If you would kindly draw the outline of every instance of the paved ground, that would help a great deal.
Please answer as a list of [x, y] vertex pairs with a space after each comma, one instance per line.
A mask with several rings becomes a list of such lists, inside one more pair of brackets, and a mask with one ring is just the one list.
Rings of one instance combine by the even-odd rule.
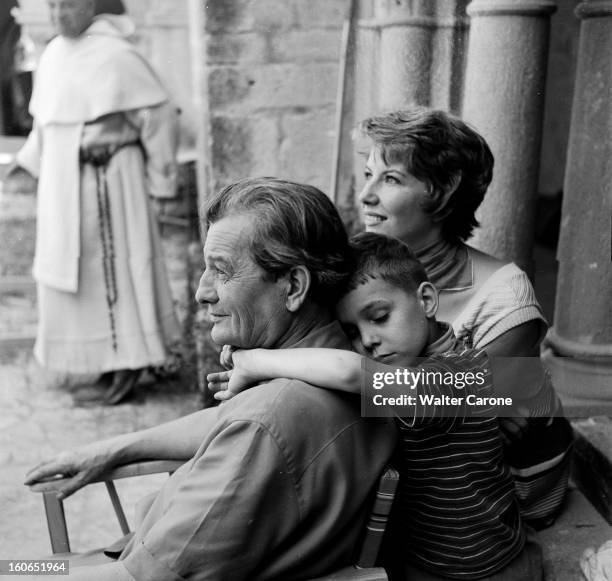
[[[58, 451], [109, 436], [150, 426], [184, 415], [199, 408], [199, 399], [195, 393], [167, 394], [162, 386], [140, 389], [134, 402], [115, 407], [75, 408], [68, 392], [62, 385], [64, 378], [43, 372], [26, 353], [14, 357], [0, 359], [0, 497], [0, 559], [30, 558], [50, 554], [50, 548], [40, 495], [32, 493], [21, 483], [27, 470]], [[120, 530], [112, 515], [110, 503], [103, 484], [95, 484], [77, 493], [65, 502], [68, 523], [73, 550], [78, 551], [99, 546], [120, 536]], [[159, 487], [165, 476], [157, 475], [118, 483], [118, 489], [129, 520], [136, 500]]]
[[565, 509], [554, 526], [538, 534], [538, 539], [543, 549], [546, 575], [544, 581], [584, 581], [580, 571], [579, 560], [585, 549], [589, 547], [596, 549], [608, 540], [612, 539], [612, 529], [578, 490], [570, 490]]

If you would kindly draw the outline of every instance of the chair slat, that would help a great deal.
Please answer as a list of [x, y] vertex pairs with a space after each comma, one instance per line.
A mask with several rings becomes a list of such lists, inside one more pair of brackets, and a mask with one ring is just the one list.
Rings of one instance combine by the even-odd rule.
[[112, 481], [106, 481], [105, 484], [112, 504], [120, 526], [122, 533], [126, 536], [130, 531], [130, 530], [125, 514], [115, 487]]
[[356, 566], [362, 568], [370, 568], [375, 566], [377, 560], [394, 497], [399, 479], [399, 473], [393, 467], [387, 467], [380, 479], [374, 503], [367, 523], [365, 532], [360, 551], [356, 562]]
[[55, 492], [44, 492], [43, 499], [51, 543], [51, 548], [53, 553], [70, 553], [70, 547], [63, 505], [62, 501], [57, 499]]

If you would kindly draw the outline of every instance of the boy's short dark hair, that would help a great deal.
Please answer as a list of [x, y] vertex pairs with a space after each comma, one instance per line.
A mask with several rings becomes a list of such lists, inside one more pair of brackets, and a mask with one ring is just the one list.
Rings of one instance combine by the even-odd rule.
[[379, 148], [384, 163], [400, 163], [417, 179], [427, 184], [429, 191], [423, 199], [423, 209], [442, 224], [442, 236], [452, 244], [469, 238], [478, 223], [475, 217], [475, 211], [481, 203], [492, 179], [494, 159], [488, 144], [480, 134], [459, 118], [447, 112], [420, 107], [415, 107], [407, 110], [396, 111], [366, 119], [360, 125], [361, 132]]
[[428, 278], [424, 267], [407, 245], [400, 240], [375, 233], [360, 233], [350, 239], [350, 252], [351, 272], [343, 289], [341, 297], [368, 281], [374, 279], [381, 279], [406, 292], [415, 292], [422, 282], [428, 282]]

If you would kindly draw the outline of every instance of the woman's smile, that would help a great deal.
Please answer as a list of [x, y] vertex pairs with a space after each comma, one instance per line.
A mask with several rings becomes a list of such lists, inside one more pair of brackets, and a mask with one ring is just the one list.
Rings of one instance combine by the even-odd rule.
[[421, 247], [431, 240], [440, 237], [440, 227], [423, 208], [423, 202], [428, 193], [428, 185], [415, 177], [401, 163], [385, 160], [379, 147], [373, 147], [365, 167], [365, 184], [359, 196], [363, 221], [366, 230], [397, 238], [414, 247]]

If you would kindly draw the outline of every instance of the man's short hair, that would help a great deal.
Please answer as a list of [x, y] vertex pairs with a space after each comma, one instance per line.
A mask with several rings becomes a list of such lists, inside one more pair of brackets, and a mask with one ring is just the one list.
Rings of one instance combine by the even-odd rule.
[[421, 283], [429, 281], [426, 272], [421, 263], [407, 245], [398, 239], [374, 233], [360, 233], [350, 239], [350, 250], [351, 272], [342, 290], [342, 294], [346, 294], [361, 285], [372, 279], [381, 279], [406, 292], [415, 292]]
[[348, 236], [336, 208], [326, 195], [315, 187], [275, 178], [246, 178], [222, 189], [206, 206], [206, 224], [210, 225], [230, 215], [244, 214], [253, 215], [253, 239], [251, 245], [251, 253], [255, 262], [275, 280], [297, 265], [304, 265], [311, 273], [311, 286], [308, 297], [320, 304], [331, 306], [337, 301], [340, 286], [348, 274]]
[[442, 236], [451, 243], [468, 239], [479, 224], [475, 217], [475, 211], [481, 203], [492, 179], [494, 159], [488, 144], [482, 136], [462, 120], [447, 112], [420, 107], [406, 110], [396, 111], [364, 120], [359, 126], [362, 133], [372, 141], [380, 150], [384, 163], [401, 163], [409, 173], [428, 186], [429, 192], [423, 200], [423, 209], [442, 222]]

